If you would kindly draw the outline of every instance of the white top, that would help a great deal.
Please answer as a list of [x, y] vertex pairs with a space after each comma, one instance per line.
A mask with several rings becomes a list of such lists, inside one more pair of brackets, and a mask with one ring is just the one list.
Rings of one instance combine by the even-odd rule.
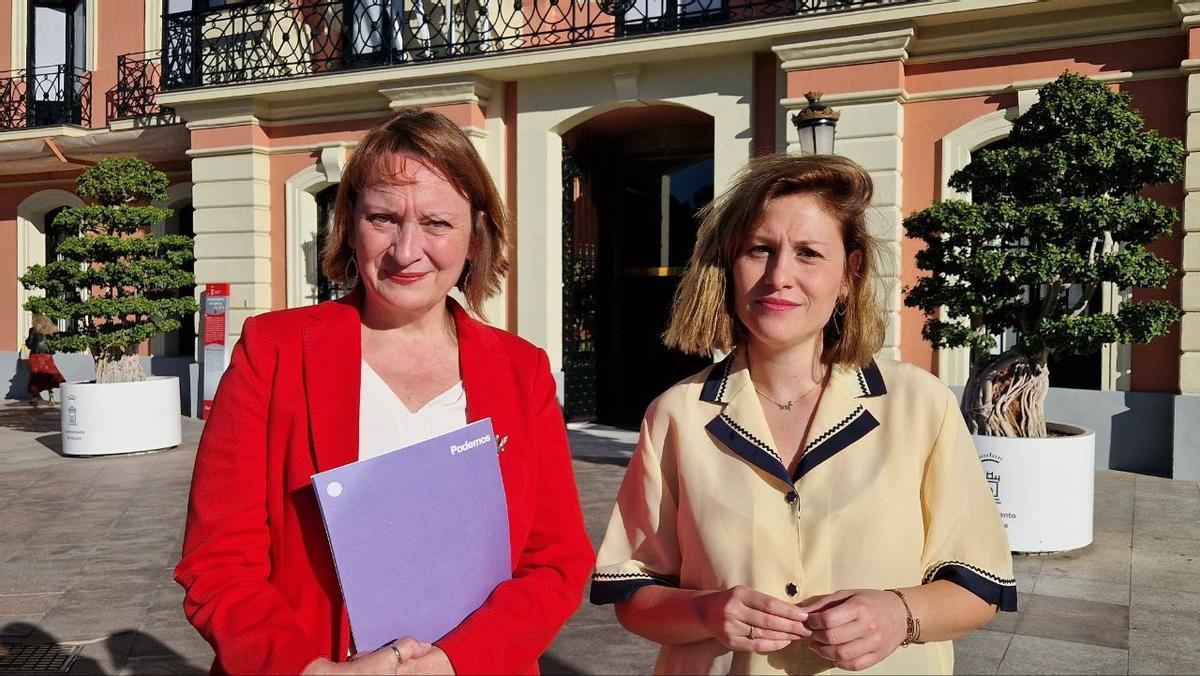
[[363, 359], [361, 370], [359, 430], [359, 460], [368, 459], [458, 429], [467, 423], [465, 392], [461, 380], [428, 402], [419, 411], [411, 412], [372, 368]]

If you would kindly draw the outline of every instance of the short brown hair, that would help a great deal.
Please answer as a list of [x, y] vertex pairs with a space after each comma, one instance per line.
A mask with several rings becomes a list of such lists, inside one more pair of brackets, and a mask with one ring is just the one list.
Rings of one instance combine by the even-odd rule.
[[746, 329], [737, 317], [733, 304], [732, 266], [759, 225], [769, 200], [795, 194], [811, 194], [819, 198], [827, 210], [840, 221], [846, 258], [856, 251], [861, 252], [861, 262], [846, 299], [844, 316], [831, 317], [824, 330], [823, 363], [862, 366], [870, 361], [883, 344], [884, 320], [874, 296], [879, 245], [867, 230], [865, 214], [874, 189], [869, 175], [861, 166], [844, 157], [828, 155], [793, 156], [773, 155], [753, 159], [727, 190], [701, 211], [701, 223], [693, 253], [676, 292], [669, 325], [663, 339], [667, 345], [688, 353], [707, 357], [717, 350], [728, 351], [744, 342]]
[[359, 194], [369, 184], [387, 179], [394, 171], [391, 165], [392, 157], [399, 154], [415, 157], [435, 170], [469, 201], [473, 215], [469, 259], [456, 286], [463, 294], [471, 311], [483, 318], [482, 303], [499, 290], [509, 265], [507, 256], [509, 217], [485, 164], [464, 132], [453, 122], [442, 114], [430, 111], [406, 110], [373, 128], [364, 136], [347, 161], [336, 196], [331, 227], [322, 256], [322, 268], [328, 279], [343, 285], [357, 283], [357, 279], [348, 279], [347, 271], [353, 252], [349, 242], [353, 227], [353, 214]]

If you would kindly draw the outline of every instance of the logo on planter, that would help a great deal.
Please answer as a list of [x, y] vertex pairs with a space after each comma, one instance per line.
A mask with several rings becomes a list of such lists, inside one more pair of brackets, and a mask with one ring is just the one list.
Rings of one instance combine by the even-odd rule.
[[980, 457], [985, 476], [993, 495], [994, 500], [998, 505], [1001, 501], [999, 492], [1000, 484], [1000, 478], [999, 467], [1001, 459], [999, 456], [989, 453]]
[[74, 426], [78, 425], [77, 416], [77, 410], [75, 404], [75, 395], [68, 396], [68, 407], [67, 411], [68, 415], [68, 425]]

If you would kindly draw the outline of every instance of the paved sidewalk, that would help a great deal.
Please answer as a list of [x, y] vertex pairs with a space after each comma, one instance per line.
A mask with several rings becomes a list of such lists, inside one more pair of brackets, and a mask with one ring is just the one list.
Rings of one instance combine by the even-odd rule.
[[[180, 607], [181, 591], [170, 578], [178, 554], [190, 475], [201, 423], [184, 418], [184, 446], [154, 454], [92, 459], [60, 457], [57, 408], [33, 410], [25, 404], [3, 403], [0, 414], [0, 644], [62, 644], [61, 651], [79, 651], [71, 673], [198, 674], [206, 672], [213, 656], [209, 647], [184, 620]], [[1105, 471], [1097, 474], [1095, 544], [1076, 553], [1016, 560], [1022, 612], [1001, 615], [988, 627], [957, 643], [957, 672], [967, 674], [1015, 673], [1048, 674], [1200, 673], [1200, 484]], [[657, 647], [620, 629], [611, 610], [584, 605], [568, 624], [541, 663], [547, 674], [631, 674], [648, 672]], [[571, 433], [575, 464], [590, 535], [598, 542], [633, 442], [633, 433], [573, 424]]]

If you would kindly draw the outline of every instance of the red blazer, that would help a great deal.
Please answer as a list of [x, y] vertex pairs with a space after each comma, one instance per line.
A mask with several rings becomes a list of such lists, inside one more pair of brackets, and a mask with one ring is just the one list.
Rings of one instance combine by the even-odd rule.
[[[360, 320], [355, 295], [313, 307], [268, 313], [247, 320], [217, 394], [199, 446], [192, 483], [183, 553], [174, 577], [185, 588], [184, 613], [216, 651], [213, 672], [298, 673], [319, 656], [343, 661], [352, 647], [346, 613], [310, 479], [312, 474], [357, 460], [361, 361]], [[486, 603], [437, 644], [446, 653], [457, 673], [537, 673], [537, 659], [578, 606], [595, 557], [585, 531], [573, 475], [564, 424], [545, 352], [520, 338], [478, 322], [450, 300], [457, 330], [461, 368], [470, 422], [491, 416], [496, 434], [509, 436], [500, 463], [507, 496], [513, 577], [497, 587]]]

